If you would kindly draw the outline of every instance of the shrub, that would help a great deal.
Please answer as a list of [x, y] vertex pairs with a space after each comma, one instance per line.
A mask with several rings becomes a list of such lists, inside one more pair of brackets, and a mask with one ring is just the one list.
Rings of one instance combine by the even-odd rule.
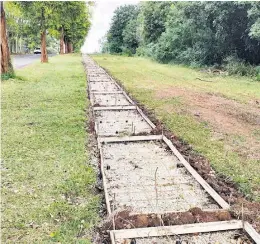
[[260, 73], [258, 71], [257, 73], [257, 68], [252, 65], [245, 63], [245, 61], [244, 60], [240, 60], [237, 56], [231, 55], [233, 56], [229, 56], [224, 59], [224, 64], [223, 62], [224, 68], [227, 72], [228, 70], [228, 74], [231, 75], [252, 76], [256, 76]]
[[129, 57], [133, 56], [133, 55], [132, 51], [128, 48], [123, 47], [122, 50], [122, 51], [121, 55], [124, 56]]
[[147, 57], [154, 58], [155, 48], [156, 50], [156, 45], [154, 43], [150, 43], [145, 46], [141, 46], [136, 49], [136, 55], [138, 56], [142, 56]]

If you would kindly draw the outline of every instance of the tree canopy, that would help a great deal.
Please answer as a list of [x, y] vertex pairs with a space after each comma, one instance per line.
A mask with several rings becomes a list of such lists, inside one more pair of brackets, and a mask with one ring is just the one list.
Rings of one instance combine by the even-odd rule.
[[[119, 53], [123, 51], [126, 46], [124, 42], [124, 35], [125, 37], [125, 41], [129, 40], [128, 39], [127, 34], [127, 29], [125, 28], [132, 28], [129, 26], [127, 27], [127, 25], [130, 20], [134, 20], [137, 16], [138, 12], [137, 7], [133, 5], [124, 5], [126, 6], [121, 6], [115, 10], [114, 17], [113, 17], [111, 26], [107, 36], [110, 51], [114, 53]], [[123, 36], [123, 34], [124, 30], [125, 32]]]
[[137, 5], [126, 5], [117, 9], [114, 14], [111, 26], [108, 32], [107, 45], [111, 53], [126, 53], [149, 56], [160, 62], [167, 63], [169, 62], [182, 63], [195, 66], [212, 65], [223, 65], [231, 60], [254, 65], [260, 65], [260, 2], [142, 2]]
[[46, 40], [47, 44], [52, 42], [56, 43], [55, 39], [59, 39], [62, 43], [63, 51], [65, 51], [61, 53], [70, 52], [74, 50], [78, 51], [83, 43], [86, 35], [90, 27], [90, 20], [89, 22], [90, 15], [88, 5], [86, 2], [72, 1], [74, 2], [68, 1], [63, 2], [61, 1], [43, 1], [37, 2], [33, 1], [31, 2], [18, 1], [14, 2], [6, 2], [7, 29], [10, 41], [16, 42], [17, 46], [17, 39], [21, 38], [27, 47], [31, 50], [38, 46], [41, 42], [41, 35], [46, 30]]

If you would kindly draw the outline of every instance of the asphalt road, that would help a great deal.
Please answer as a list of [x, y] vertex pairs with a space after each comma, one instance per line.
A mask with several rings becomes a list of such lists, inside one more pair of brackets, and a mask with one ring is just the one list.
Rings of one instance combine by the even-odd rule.
[[[41, 55], [39, 54], [28, 54], [24, 55], [13, 55], [11, 56], [12, 60], [12, 62], [14, 69], [19, 69], [24, 67], [34, 62], [40, 62]], [[50, 54], [52, 55], [48, 55], [49, 57], [54, 56], [54, 54]]]

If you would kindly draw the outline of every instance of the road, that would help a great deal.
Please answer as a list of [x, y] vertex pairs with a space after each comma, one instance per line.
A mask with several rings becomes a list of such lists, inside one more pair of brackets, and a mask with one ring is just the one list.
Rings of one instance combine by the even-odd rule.
[[[25, 55], [12, 55], [12, 61], [14, 68], [15, 69], [19, 69], [24, 67], [34, 62], [39, 61], [40, 63], [40, 59], [41, 55], [39, 54], [27, 54]], [[48, 56], [50, 57], [55, 55], [53, 54], [52, 54]]]

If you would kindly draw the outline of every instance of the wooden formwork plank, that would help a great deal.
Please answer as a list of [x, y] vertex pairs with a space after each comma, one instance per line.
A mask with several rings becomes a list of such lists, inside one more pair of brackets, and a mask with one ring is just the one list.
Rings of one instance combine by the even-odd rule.
[[145, 120], [153, 129], [156, 127], [149, 119], [142, 111], [139, 107], [136, 107], [138, 112], [139, 112], [139, 113]]
[[111, 244], [115, 244], [115, 240], [114, 233], [111, 231], [109, 232], [110, 236]]
[[230, 207], [228, 203], [209, 185], [198, 173], [184, 158], [175, 147], [169, 139], [164, 136], [163, 135], [163, 140], [170, 148], [180, 161], [185, 167], [200, 184], [219, 205], [224, 209], [229, 209]]
[[91, 92], [94, 96], [95, 94], [99, 95], [103, 95], [116, 94], [123, 94], [123, 91], [113, 91], [109, 92], [103, 91], [105, 92]]
[[94, 112], [95, 111], [106, 110], [136, 110], [136, 106], [132, 106], [126, 105], [128, 106], [112, 106], [102, 107], [104, 106], [100, 107], [93, 107]]
[[143, 141], [158, 140], [162, 140], [163, 135], [150, 135], [146, 136], [132, 136], [114, 137], [100, 137], [97, 139], [101, 142], [107, 143], [114, 142], [124, 142], [139, 141]]
[[106, 78], [107, 79], [94, 80], [90, 78], [90, 80], [88, 77], [88, 82], [92, 83], [95, 82], [111, 82], [112, 81], [113, 83], [113, 80]]
[[166, 236], [186, 234], [195, 233], [201, 233], [217, 231], [231, 230], [242, 229], [243, 224], [241, 220], [232, 220], [230, 221], [210, 222], [204, 223], [188, 224], [184, 225], [166, 226], [155, 227], [143, 228], [129, 229], [117, 230], [111, 231], [114, 235], [115, 240], [119, 239], [136, 238], [155, 237]]
[[244, 226], [243, 226], [245, 231], [247, 232], [250, 237], [254, 240], [256, 244], [260, 244], [260, 236], [256, 231], [248, 222], [244, 222]]
[[88, 76], [99, 75], [106, 75], [108, 74], [103, 71], [95, 72], [91, 72], [93, 71], [89, 72], [87, 70], [88, 75], [87, 73]]
[[124, 96], [125, 96], [128, 101], [132, 104], [136, 104], [134, 102], [127, 94], [123, 89], [122, 92]]
[[98, 146], [100, 153], [100, 164], [101, 164], [100, 166], [102, 177], [103, 184], [105, 196], [105, 198], [107, 209], [109, 216], [112, 212], [111, 207], [109, 200], [109, 197], [107, 188], [107, 184], [105, 174], [103, 167], [103, 163], [104, 159], [102, 150], [100, 142], [98, 140]]

